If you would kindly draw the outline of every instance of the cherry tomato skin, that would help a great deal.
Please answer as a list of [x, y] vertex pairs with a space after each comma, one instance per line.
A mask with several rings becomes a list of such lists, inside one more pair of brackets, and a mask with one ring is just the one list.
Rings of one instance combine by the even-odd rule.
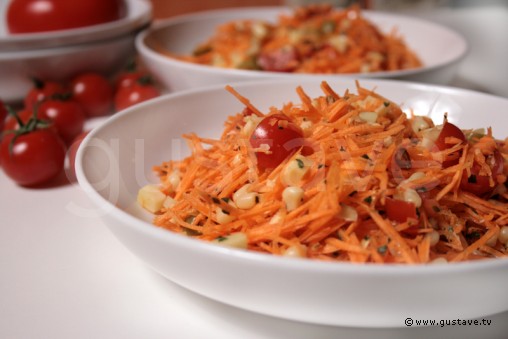
[[405, 222], [409, 219], [419, 220], [416, 211], [416, 207], [414, 203], [396, 199], [393, 199], [386, 196], [385, 205], [387, 217], [391, 220], [401, 223]]
[[270, 146], [270, 153], [256, 152], [257, 162], [258, 169], [262, 172], [268, 169], [274, 169], [282, 162], [302, 147], [306, 145], [301, 129], [297, 125], [293, 123], [289, 117], [283, 114], [274, 114], [264, 118], [258, 125], [253, 132], [250, 138], [250, 143], [253, 148], [258, 148], [265, 144]]
[[111, 113], [114, 93], [113, 92], [113, 87], [105, 77], [99, 74], [93, 73], [84, 73], [73, 79], [71, 83], [73, 98], [75, 100], [83, 106], [87, 117], [93, 117], [104, 116]]
[[125, 6], [121, 0], [92, 0], [80, 1], [58, 0], [12, 0], [7, 10], [7, 26], [10, 33], [21, 33], [42, 32], [59, 30], [89, 26], [117, 20], [125, 14]]
[[68, 150], [68, 155], [70, 172], [71, 176], [75, 177], [75, 162], [77, 151], [82, 142], [84, 138], [88, 135], [89, 131], [85, 131], [76, 136], [75, 138], [72, 142]]
[[59, 83], [51, 81], [39, 82], [41, 81], [35, 81], [35, 85], [27, 94], [24, 101], [25, 108], [31, 110], [35, 104], [42, 101], [47, 98], [48, 98], [54, 94], [62, 93], [66, 90], [63, 85]]
[[80, 104], [73, 100], [46, 100], [40, 104], [37, 115], [40, 119], [49, 120], [53, 122], [58, 133], [66, 144], [69, 144], [76, 136], [82, 132], [86, 118], [84, 110]]
[[[482, 196], [492, 191], [495, 187], [495, 185], [491, 187], [490, 184], [490, 177], [485, 175], [479, 175], [480, 169], [480, 165], [474, 162], [471, 168], [471, 175], [472, 176], [468, 177], [466, 171], [463, 171], [460, 186], [462, 190], [472, 193], [478, 196]], [[496, 183], [496, 176], [503, 174], [504, 170], [504, 159], [499, 151], [495, 150], [493, 155], [487, 158], [486, 160], [490, 167], [492, 172], [492, 177]]]
[[9, 149], [9, 145], [15, 134], [7, 134], [2, 141], [0, 148], [0, 156], [3, 169], [7, 176], [13, 180], [18, 184], [24, 186], [32, 186], [45, 183], [56, 177], [63, 170], [65, 155], [65, 146], [60, 137], [50, 130], [46, 129], [42, 129], [20, 135], [16, 138], [12, 148], [12, 154]]
[[[435, 142], [436, 147], [440, 150], [444, 150], [450, 148], [455, 144], [446, 143], [446, 139], [452, 137], [461, 140], [462, 143], [466, 143], [467, 141], [465, 136], [463, 132], [455, 125], [446, 121], [443, 125], [442, 129], [438, 137]], [[459, 154], [451, 155], [451, 159], [447, 160], [444, 160], [442, 164], [443, 168], [446, 168], [454, 165], [458, 163], [460, 156], [460, 152]]]
[[160, 94], [159, 90], [152, 85], [148, 84], [141, 84], [136, 82], [130, 86], [126, 87], [120, 87], [115, 95], [115, 109], [118, 111], [122, 110], [126, 108], [142, 102], [159, 96]]

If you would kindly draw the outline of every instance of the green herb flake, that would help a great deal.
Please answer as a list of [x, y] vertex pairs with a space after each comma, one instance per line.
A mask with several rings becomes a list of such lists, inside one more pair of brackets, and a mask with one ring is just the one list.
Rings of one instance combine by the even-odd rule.
[[336, 27], [336, 23], [333, 21], [328, 20], [328, 21], [323, 22], [322, 27], [321, 25], [321, 30], [324, 34], [328, 34], [333, 33]]
[[473, 174], [469, 176], [467, 181], [469, 182], [467, 183], [477, 183], [477, 179], [475, 174], [474, 176]]
[[357, 191], [355, 190], [348, 194], [349, 197], [352, 197], [357, 194]]
[[218, 198], [214, 197], [212, 197], [212, 201], [216, 204], [220, 204], [220, 200]]
[[391, 103], [386, 101], [383, 103], [385, 107], [388, 107], [390, 104]]
[[229, 211], [222, 209], [222, 212], [227, 215], [231, 214], [230, 213]]
[[383, 245], [377, 248], [377, 252], [382, 255], [384, 255], [386, 252], [388, 248], [387, 245]]
[[319, 164], [317, 168], [320, 169], [324, 167], [324, 164]]
[[299, 168], [302, 169], [306, 166], [305, 165], [303, 161], [304, 160], [299, 159], [295, 159]]
[[229, 203], [230, 199], [231, 198], [226, 197], [221, 198], [222, 201], [226, 203]]
[[436, 206], [438, 205], [433, 205], [432, 208], [434, 212], [439, 213], [441, 211], [440, 207]]
[[369, 204], [372, 203], [372, 196], [369, 196], [365, 198], [364, 201], [365, 202]]
[[369, 156], [367, 154], [363, 154], [361, 157], [367, 160], [370, 160]]
[[220, 236], [215, 239], [219, 242], [222, 242], [228, 239], [226, 238], [228, 237]]

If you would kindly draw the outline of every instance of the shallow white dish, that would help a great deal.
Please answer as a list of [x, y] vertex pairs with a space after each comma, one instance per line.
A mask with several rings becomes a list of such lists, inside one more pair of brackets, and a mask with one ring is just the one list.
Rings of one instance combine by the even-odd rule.
[[[266, 20], [274, 22], [279, 14], [288, 13], [288, 9], [281, 7], [256, 7], [252, 8], [216, 10], [177, 17], [158, 22], [151, 28], [140, 33], [136, 40], [136, 47], [148, 68], [164, 85], [173, 90], [181, 90], [199, 86], [264, 78], [320, 78], [320, 75], [307, 75], [258, 71], [227, 69], [194, 64], [170, 58], [158, 52], [161, 48], [177, 54], [190, 54], [198, 44], [204, 42], [212, 33], [220, 23], [249, 18]], [[467, 54], [468, 46], [466, 40], [459, 34], [444, 26], [412, 17], [372, 11], [364, 11], [364, 16], [375, 24], [385, 33], [390, 32], [395, 26], [408, 45], [421, 57], [424, 67], [418, 69], [387, 72], [344, 74], [336, 77], [375, 78], [390, 78], [440, 84], [447, 84], [453, 79], [463, 58]]]
[[79, 28], [57, 31], [35, 33], [13, 34], [9, 34], [6, 25], [5, 15], [9, 1], [2, 1], [0, 4], [0, 37], [0, 48], [1, 52], [10, 51], [30, 50], [53, 47], [73, 45], [108, 39], [126, 34], [142, 28], [150, 22], [151, 18], [151, 6], [148, 1], [140, 0], [125, 0], [126, 8], [126, 15], [122, 18], [115, 21], [102, 24]]
[[[199, 241], [152, 226], [150, 215], [136, 205], [136, 193], [147, 182], [157, 182], [151, 171], [152, 166], [173, 158], [180, 158], [188, 154], [180, 134], [194, 132], [201, 136], [218, 138], [227, 115], [241, 111], [244, 106], [220, 86], [208, 88], [192, 90], [161, 97], [126, 110], [114, 116], [93, 131], [84, 141], [77, 155], [77, 177], [81, 186], [95, 204], [101, 208], [103, 219], [122, 243], [150, 267], [169, 279], [193, 291], [218, 301], [252, 311], [282, 318], [319, 324], [364, 327], [405, 327], [404, 319], [468, 319], [490, 315], [508, 310], [505, 286], [508, 276], [508, 260], [493, 260], [443, 265], [397, 266], [358, 265], [283, 258], [220, 247]], [[495, 135], [503, 137], [508, 100], [475, 92], [451, 88], [385, 80], [361, 80], [361, 86], [376, 89], [377, 93], [403, 105], [403, 109], [413, 108], [416, 114], [425, 114], [441, 120], [443, 112], [448, 112], [450, 120], [464, 128], [493, 126]], [[312, 98], [320, 93], [319, 80], [242, 82], [233, 86], [262, 111], [289, 101], [299, 101], [294, 89], [300, 84]], [[337, 92], [356, 88], [353, 80], [326, 78]]]

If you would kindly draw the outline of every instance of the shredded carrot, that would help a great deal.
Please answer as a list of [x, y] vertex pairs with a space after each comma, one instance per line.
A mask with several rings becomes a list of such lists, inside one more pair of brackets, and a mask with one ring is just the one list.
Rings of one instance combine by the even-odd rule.
[[[340, 96], [325, 81], [320, 85], [324, 95], [311, 99], [300, 86], [295, 88], [301, 103], [285, 103], [281, 110], [274, 107], [264, 114], [247, 99], [230, 87], [225, 87], [251, 112], [251, 116], [239, 113], [228, 118], [220, 139], [201, 138], [195, 134], [184, 135], [193, 154], [185, 159], [164, 162], [153, 168], [160, 178], [160, 191], [172, 199], [171, 204], [156, 212], [153, 224], [206, 241], [226, 238], [233, 233], [245, 233], [249, 250], [277, 255], [296, 255], [316, 260], [347, 261], [357, 263], [395, 263], [410, 264], [429, 263], [435, 260], [459, 261], [507, 257], [508, 241], [500, 235], [508, 233], [508, 194], [505, 186], [506, 174], [504, 162], [508, 155], [508, 143], [493, 138], [490, 128], [486, 134], [464, 130], [464, 139], [456, 136], [445, 138], [447, 147], [432, 146], [425, 138], [441, 128], [425, 117], [426, 127], [414, 130], [418, 116], [406, 115], [397, 104], [357, 83], [357, 95], [348, 90]], [[267, 140], [267, 148], [251, 146], [252, 121], [259, 122], [268, 117], [274, 129], [300, 131], [302, 138], [294, 151], [273, 168], [257, 167], [258, 155], [273, 155], [272, 146], [277, 140]], [[299, 190], [302, 194], [293, 201], [285, 196], [288, 188]], [[274, 115], [286, 114], [287, 120], [275, 120]], [[303, 145], [313, 145], [310, 151]]]
[[[162, 54], [185, 61], [224, 68], [285, 72], [326, 74], [335, 73], [365, 73], [409, 69], [421, 67], [422, 63], [418, 57], [407, 45], [395, 29], [390, 32], [383, 32], [363, 16], [359, 6], [354, 5], [342, 10], [334, 9], [329, 5], [312, 5], [295, 9], [293, 15], [281, 15], [276, 23], [271, 23], [261, 20], [246, 19], [229, 22], [219, 25], [213, 35], [205, 42], [196, 47], [191, 55], [182, 55], [169, 52], [162, 46], [158, 48]], [[337, 99], [329, 87], [324, 93]]]

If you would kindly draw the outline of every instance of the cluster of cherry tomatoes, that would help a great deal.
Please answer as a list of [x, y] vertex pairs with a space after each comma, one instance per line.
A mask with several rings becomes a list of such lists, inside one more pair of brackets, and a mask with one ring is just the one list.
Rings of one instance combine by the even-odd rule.
[[0, 164], [7, 176], [21, 186], [33, 186], [43, 184], [55, 178], [63, 171], [66, 153], [69, 157], [70, 175], [74, 173], [74, 160], [77, 148], [88, 132], [83, 129], [88, 118], [105, 116], [143, 101], [159, 96], [160, 92], [147, 72], [130, 68], [119, 75], [114, 84], [100, 74], [91, 72], [79, 74], [68, 83], [64, 84], [51, 81], [34, 80], [34, 86], [25, 97], [23, 108], [17, 112], [10, 111], [0, 101], [0, 128], [2, 132], [0, 147]]

